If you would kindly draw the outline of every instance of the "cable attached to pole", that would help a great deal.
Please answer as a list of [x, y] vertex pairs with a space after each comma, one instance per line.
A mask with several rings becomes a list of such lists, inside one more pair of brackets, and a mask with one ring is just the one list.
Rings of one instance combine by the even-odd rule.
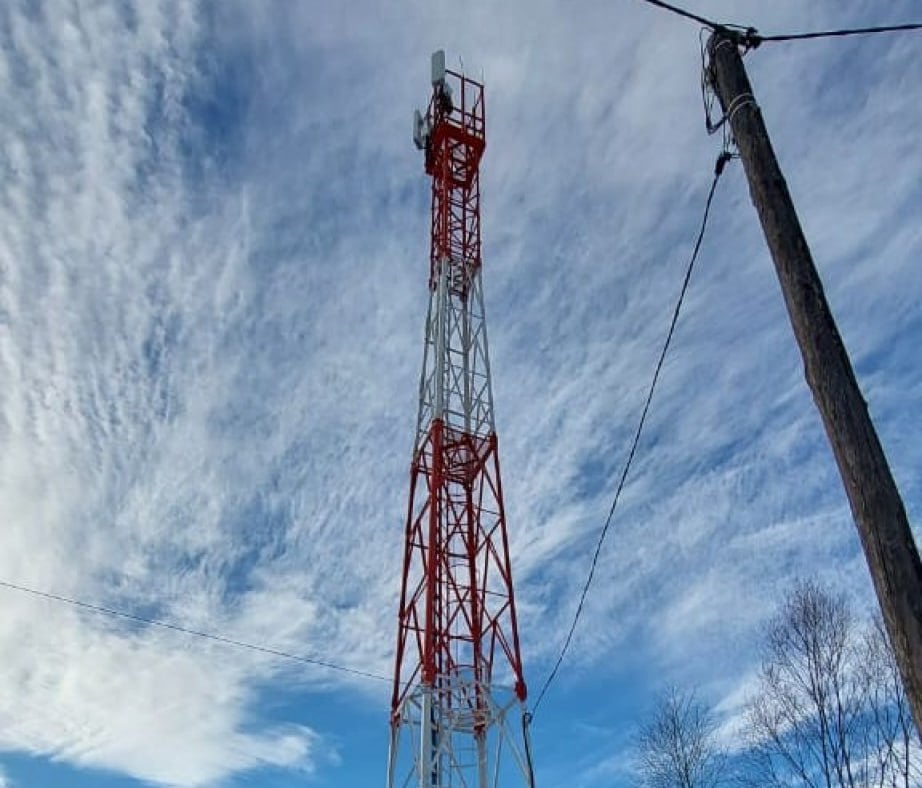
[[884, 33], [913, 31], [922, 30], [922, 23], [909, 23], [897, 25], [868, 27], [788, 34], [762, 36], [756, 33], [755, 37], [758, 42], [778, 42], [804, 40], [862, 35]]
[[535, 783], [533, 759], [531, 749], [530, 735], [529, 728], [533, 717], [532, 713], [525, 711], [522, 716], [522, 727], [524, 747], [529, 779], [529, 784], [528, 788], [536, 788]]
[[677, 323], [703, 239], [716, 187], [726, 165], [735, 156], [725, 149], [719, 156], [715, 164], [714, 175], [707, 197], [703, 216], [691, 258], [688, 264], [666, 337], [660, 354], [625, 464], [623, 469], [605, 522], [602, 528], [595, 548], [588, 575], [582, 589], [576, 611], [563, 645], [552, 670], [543, 684], [528, 720], [533, 718], [550, 686], [556, 677], [569, 648], [582, 613], [589, 590], [595, 574], [602, 549], [637, 450], [656, 387]]
[[649, 4], [661, 8], [681, 17], [694, 21], [711, 29], [715, 29], [720, 26], [717, 22], [693, 13], [687, 10], [661, 0], [643, 0]]
[[721, 31], [748, 49], [754, 49], [764, 42], [781, 42], [899, 32], [922, 31], [922, 23], [907, 23], [903, 24], [837, 29], [799, 33], [770, 35], [763, 36], [753, 27], [744, 28], [740, 26], [717, 22], [662, 0], [641, 0], [643, 2], [697, 23], [712, 31]]

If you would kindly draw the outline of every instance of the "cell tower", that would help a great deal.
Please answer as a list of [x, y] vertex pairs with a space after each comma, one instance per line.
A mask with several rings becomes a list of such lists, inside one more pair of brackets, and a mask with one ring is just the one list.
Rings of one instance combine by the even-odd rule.
[[525, 705], [527, 691], [521, 661], [495, 426], [482, 286], [479, 166], [485, 147], [485, 110], [483, 85], [446, 68], [444, 51], [432, 56], [432, 96], [426, 114], [414, 113], [414, 142], [425, 154], [425, 171], [432, 178], [429, 301], [419, 393], [419, 407], [411, 468], [391, 717], [388, 788], [490, 788], [534, 785], [530, 762]]

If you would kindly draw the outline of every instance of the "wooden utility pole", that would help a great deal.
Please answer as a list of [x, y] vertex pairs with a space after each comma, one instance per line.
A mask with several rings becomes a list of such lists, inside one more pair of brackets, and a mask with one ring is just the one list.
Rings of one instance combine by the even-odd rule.
[[739, 36], [733, 31], [717, 29], [708, 43], [710, 79], [731, 129], [749, 182], [751, 198], [756, 208], [775, 265], [794, 332], [803, 357], [806, 379], [818, 408], [843, 481], [920, 738], [922, 734], [922, 563], [909, 525], [905, 509], [830, 309], [786, 184], [778, 164], [739, 52]]

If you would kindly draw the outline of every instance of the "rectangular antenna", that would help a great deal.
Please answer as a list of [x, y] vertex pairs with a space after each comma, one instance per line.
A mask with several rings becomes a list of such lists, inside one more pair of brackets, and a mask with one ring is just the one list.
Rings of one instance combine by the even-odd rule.
[[446, 73], [446, 63], [444, 50], [438, 50], [432, 54], [431, 63], [431, 80], [433, 85], [444, 84]]

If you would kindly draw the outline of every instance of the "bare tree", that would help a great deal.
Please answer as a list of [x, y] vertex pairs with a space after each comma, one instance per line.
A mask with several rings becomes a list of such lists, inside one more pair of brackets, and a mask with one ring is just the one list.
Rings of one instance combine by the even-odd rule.
[[916, 788], [914, 730], [892, 651], [880, 626], [862, 634], [844, 596], [832, 595], [811, 582], [801, 582], [794, 588], [768, 629], [759, 689], [749, 703], [745, 736], [748, 766], [742, 781], [749, 785], [821, 788]]
[[918, 755], [912, 714], [894, 655], [881, 618], [877, 615], [865, 635], [861, 647], [860, 669], [862, 681], [866, 689], [867, 723], [864, 727], [865, 771], [870, 777], [868, 784], [881, 788], [913, 788], [922, 785], [922, 764]]
[[698, 700], [693, 692], [684, 693], [673, 688], [660, 698], [651, 716], [639, 729], [636, 740], [638, 756], [636, 770], [641, 785], [647, 788], [713, 788], [720, 785], [726, 762], [726, 754], [715, 738], [716, 724], [710, 710]]

